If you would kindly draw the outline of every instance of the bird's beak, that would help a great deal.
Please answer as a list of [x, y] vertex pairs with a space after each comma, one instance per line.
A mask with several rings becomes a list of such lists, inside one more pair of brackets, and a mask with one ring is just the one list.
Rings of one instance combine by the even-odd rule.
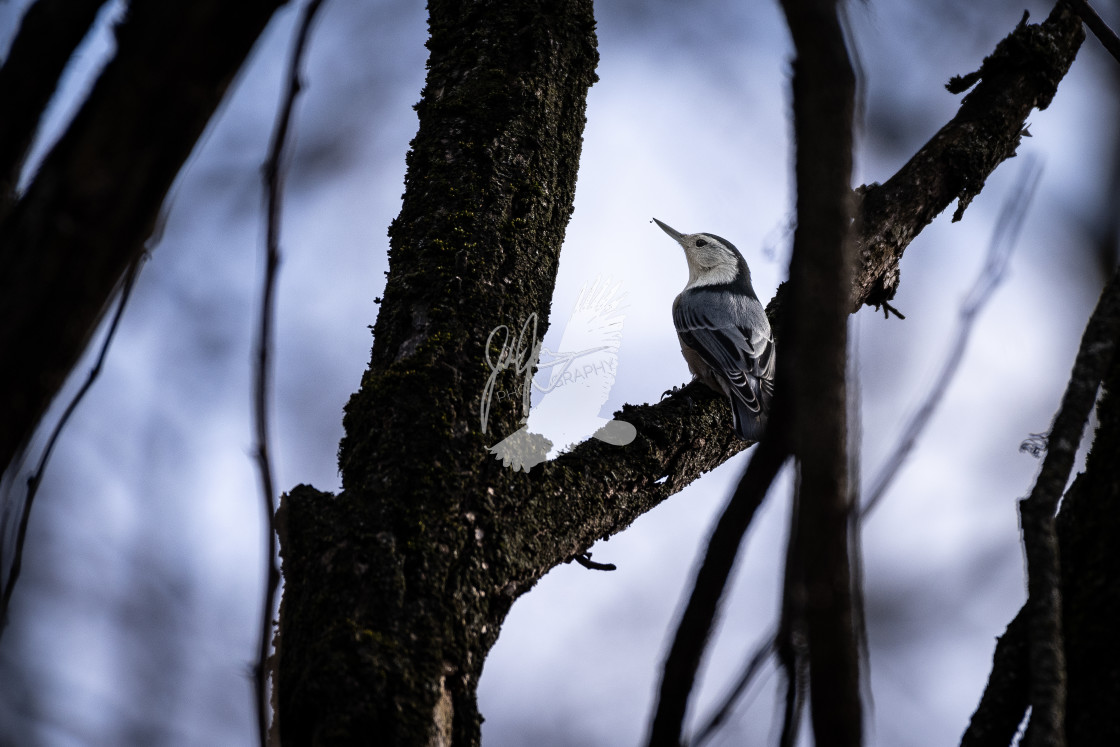
[[679, 243], [681, 243], [683, 238], [682, 234], [664, 223], [655, 218], [651, 219], [666, 233]]

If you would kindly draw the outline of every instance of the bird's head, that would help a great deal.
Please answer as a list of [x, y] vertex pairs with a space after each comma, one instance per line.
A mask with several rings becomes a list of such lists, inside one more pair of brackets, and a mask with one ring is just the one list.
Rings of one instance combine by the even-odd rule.
[[708, 233], [683, 234], [655, 218], [653, 220], [659, 227], [680, 244], [684, 251], [689, 271], [689, 280], [686, 288], [713, 285], [726, 285], [745, 280], [749, 286], [750, 280], [749, 270], [743, 257], [732, 243], [718, 236]]

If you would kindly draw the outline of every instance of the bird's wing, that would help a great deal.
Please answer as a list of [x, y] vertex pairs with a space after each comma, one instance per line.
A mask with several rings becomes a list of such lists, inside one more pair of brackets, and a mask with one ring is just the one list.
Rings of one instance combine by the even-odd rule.
[[737, 299], [735, 303], [724, 306], [699, 302], [704, 297], [694, 294], [681, 294], [673, 305], [673, 317], [676, 328], [682, 342], [693, 350], [718, 374], [730, 384], [731, 393], [745, 405], [749, 411], [757, 413], [763, 410], [772, 393], [775, 364], [773, 338], [761, 305], [755, 299]]

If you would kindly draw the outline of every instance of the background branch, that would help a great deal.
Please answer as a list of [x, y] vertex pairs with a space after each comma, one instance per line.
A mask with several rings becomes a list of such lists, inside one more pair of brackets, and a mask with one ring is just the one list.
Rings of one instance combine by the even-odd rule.
[[1120, 332], [1120, 277], [1118, 273], [1104, 290], [1086, 327], [1066, 391], [1047, 440], [1047, 450], [1039, 476], [1029, 497], [1020, 502], [1020, 508], [1028, 572], [1031, 691], [1032, 717], [1029, 744], [1065, 744], [1065, 710], [1066, 684], [1065, 657], [1061, 623], [1061, 596], [1058, 547], [1054, 524], [1058, 504], [1067, 483], [1089, 414], [1095, 402], [1100, 384], [1112, 362]]
[[117, 51], [62, 137], [47, 156], [27, 190], [0, 224], [0, 347], [7, 360], [34, 361], [36, 365], [0, 366], [0, 390], [6, 415], [0, 422], [0, 469], [6, 469], [21, 443], [25, 443], [87, 344], [126, 269], [140, 253], [155, 224], [162, 201], [268, 20], [284, 0], [231, 4], [215, 0], [170, 0], [132, 3], [117, 32]]
[[684, 718], [697, 671], [708, 641], [722, 595], [747, 528], [788, 454], [784, 422], [775, 410], [770, 419], [770, 430], [760, 443], [711, 535], [703, 561], [696, 575], [689, 600], [682, 615], [664, 664], [658, 698], [652, 718], [648, 743], [652, 747], [674, 747], [680, 743]]
[[268, 686], [271, 669], [268, 664], [272, 641], [276, 598], [280, 580], [280, 571], [277, 561], [277, 536], [275, 522], [276, 499], [269, 441], [269, 400], [271, 388], [270, 353], [272, 347], [275, 312], [275, 288], [281, 256], [280, 245], [281, 215], [283, 200], [283, 162], [296, 98], [303, 89], [301, 70], [312, 24], [324, 0], [308, 0], [297, 26], [285, 79], [285, 89], [275, 121], [268, 152], [262, 171], [266, 197], [266, 236], [254, 377], [253, 408], [255, 423], [256, 459], [261, 487], [266, 538], [266, 575], [262, 605], [254, 685], [259, 745], [265, 747], [269, 744], [269, 722], [270, 700]]
[[0, 107], [5, 113], [0, 119], [0, 222], [15, 199], [21, 170], [43, 115], [58, 86], [59, 80], [74, 51], [87, 34], [105, 0], [37, 0], [25, 12], [0, 73]]
[[859, 745], [862, 740], [862, 714], [855, 596], [860, 593], [860, 580], [854, 577], [848, 540], [853, 506], [848, 471], [847, 317], [851, 308], [852, 263], [850, 182], [852, 163], [852, 131], [856, 83], [835, 0], [783, 0], [782, 5], [796, 49], [792, 78], [798, 217], [790, 266], [791, 310], [782, 336], [785, 382], [792, 396], [792, 448], [798, 463], [797, 497], [791, 527], [783, 610], [791, 614], [784, 627], [792, 636], [803, 630], [806, 638], [812, 725], [817, 745]]
[[1098, 39], [1104, 48], [1113, 56], [1116, 61], [1120, 63], [1120, 40], [1115, 33], [1095, 11], [1086, 0], [1068, 0], [1075, 10]]
[[873, 510], [882, 498], [905, 462], [954, 379], [965, 354], [975, 321], [1005, 276], [1007, 266], [1041, 175], [1041, 167], [1036, 158], [1028, 157], [1023, 167], [1023, 175], [1016, 189], [1007, 199], [1002, 207], [988, 247], [985, 263], [958, 312], [958, 325], [948, 353], [944, 357], [942, 367], [933, 384], [914, 414], [907, 422], [895, 447], [885, 460], [863, 502], [861, 514], [865, 516]]
[[[0, 591], [0, 638], [7, 626], [11, 596], [20, 576], [25, 543], [32, 507], [55, 445], [73, 413], [99, 376], [142, 265], [144, 255], [140, 256], [129, 268], [122, 282], [119, 299], [98, 355], [83, 384], [74, 395], [52, 430], [34, 472], [27, 481], [27, 490], [20, 509], [20, 517], [10, 567]], [[0, 544], [0, 559], [7, 555]]]

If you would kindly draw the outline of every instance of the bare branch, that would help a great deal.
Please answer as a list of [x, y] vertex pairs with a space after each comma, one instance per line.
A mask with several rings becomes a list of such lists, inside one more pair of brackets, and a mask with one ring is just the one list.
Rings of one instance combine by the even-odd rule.
[[1041, 167], [1036, 159], [1030, 158], [1025, 163], [1022, 178], [1015, 191], [1009, 195], [1000, 212], [988, 249], [986, 261], [958, 313], [958, 326], [949, 350], [944, 358], [941, 370], [918, 408], [904, 427], [902, 436], [878, 473], [863, 503], [861, 514], [866, 517], [877, 506], [908, 457], [956, 375], [968, 344], [975, 321], [1002, 281], [1011, 255], [1023, 223], [1023, 218], [1036, 190], [1041, 172]]
[[[108, 328], [98, 356], [85, 381], [73, 397], [57, 422], [48, 439], [34, 472], [27, 482], [27, 493], [23, 501], [11, 565], [0, 595], [0, 637], [6, 629], [11, 596], [21, 572], [23, 551], [32, 507], [51, 455], [58, 439], [73, 413], [99, 376], [123, 314], [145, 255], [141, 255], [130, 267], [123, 280], [118, 304]], [[5, 554], [0, 551], [0, 559]]]
[[57, 87], [60, 78], [70, 58], [93, 24], [104, 0], [37, 0], [25, 13], [0, 72], [0, 109], [5, 113], [0, 119], [0, 221], [4, 217], [14, 200], [22, 166], [32, 144], [42, 116]]
[[302, 90], [301, 67], [312, 24], [324, 0], [309, 0], [297, 27], [286, 77], [286, 87], [276, 119], [262, 175], [266, 192], [266, 251], [256, 346], [257, 356], [255, 369], [254, 408], [256, 435], [256, 459], [261, 483], [266, 533], [266, 581], [262, 604], [258, 658], [255, 670], [255, 702], [260, 747], [268, 747], [270, 699], [268, 693], [269, 668], [268, 663], [272, 643], [273, 623], [280, 572], [277, 562], [276, 500], [269, 444], [269, 399], [271, 380], [270, 359], [275, 311], [275, 286], [281, 256], [280, 251], [281, 212], [283, 197], [283, 161], [296, 98]]
[[1087, 325], [1068, 385], [1047, 440], [1047, 451], [1039, 476], [1029, 497], [1019, 502], [1028, 570], [1032, 723], [1029, 736], [1032, 744], [1065, 744], [1064, 718], [1066, 677], [1061, 624], [1061, 600], [1058, 550], [1054, 519], [1059, 501], [1067, 483], [1089, 414], [1095, 402], [1100, 384], [1113, 358], [1120, 333], [1120, 273], [1116, 274], [1105, 288]]
[[1116, 60], [1120, 63], [1120, 39], [1117, 35], [1085, 0], [1068, 0], [1078, 14], [1104, 47]]
[[166, 0], [162, 2], [133, 2], [117, 33], [117, 50], [69, 127], [45, 159], [33, 182], [0, 224], [0, 347], [6, 359], [36, 363], [0, 367], [0, 388], [5, 416], [0, 422], [0, 469], [6, 469], [20, 445], [26, 441], [92, 336], [125, 271], [140, 253], [156, 222], [163, 199], [264, 26], [284, 0], [235, 4], [214, 0]]
[[[961, 202], [953, 219], [958, 219], [993, 170], [1016, 151], [1026, 119], [1033, 109], [1046, 109], [1085, 36], [1080, 21], [1065, 2], [1058, 2], [1049, 17], [1040, 25], [1020, 24], [993, 52], [974, 75], [975, 87], [964, 99], [958, 113], [885, 183], [861, 187], [857, 235], [860, 257], [853, 283], [852, 311], [864, 304], [879, 307], [893, 298], [900, 281], [899, 262], [907, 246], [920, 231], [955, 200]], [[780, 286], [768, 310], [781, 306], [787, 290]]]
[[675, 746], [680, 743], [683, 723], [696, 672], [705, 649], [724, 589], [747, 528], [788, 454], [783, 419], [777, 416], [780, 403], [776, 403], [770, 422], [770, 430], [756, 449], [735, 491], [712, 533], [703, 562], [694, 581], [690, 598], [682, 616], [664, 665], [658, 699], [652, 720], [648, 743], [650, 747]]
[[[853, 579], [848, 527], [853, 508], [848, 469], [847, 318], [850, 310], [853, 263], [850, 192], [853, 117], [856, 82], [835, 0], [783, 0], [782, 5], [797, 52], [793, 64], [793, 98], [798, 218], [790, 267], [791, 310], [782, 339], [789, 374], [783, 381], [792, 385], [792, 447], [800, 467], [784, 593], [783, 625], [790, 637], [805, 632], [813, 730], [817, 745], [860, 745], [862, 738], [858, 636], [855, 627], [859, 578]], [[795, 673], [789, 680], [795, 687], [798, 680]]]

